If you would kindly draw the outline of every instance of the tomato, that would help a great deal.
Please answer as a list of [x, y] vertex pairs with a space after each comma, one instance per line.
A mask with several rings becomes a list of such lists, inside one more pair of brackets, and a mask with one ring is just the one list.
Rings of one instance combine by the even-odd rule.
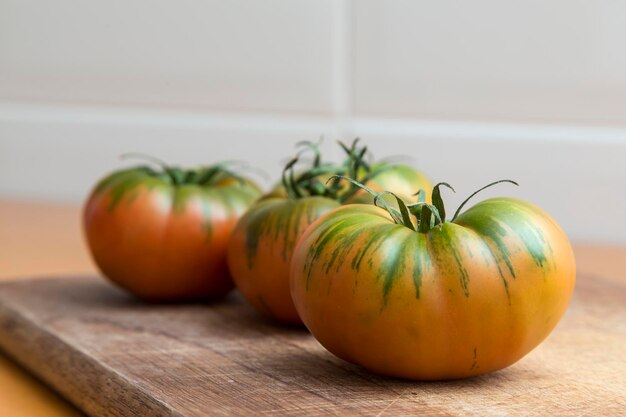
[[287, 198], [268, 198], [255, 205], [241, 218], [233, 232], [228, 249], [228, 265], [237, 287], [247, 300], [251, 304], [259, 311], [272, 319], [285, 323], [297, 324], [301, 323], [292, 301], [289, 288], [289, 267], [294, 246], [303, 231], [317, 218], [340, 205], [336, 200], [318, 196], [312, 196], [295, 199]]
[[[380, 163], [372, 164], [371, 171], [375, 173], [365, 184], [373, 190], [379, 192], [388, 190], [401, 197], [404, 201], [408, 202], [414, 199], [414, 195], [420, 190], [430, 190], [432, 185], [426, 175], [414, 168], [407, 165], [400, 164]], [[372, 196], [363, 190], [359, 190], [354, 197], [347, 201], [350, 203], [372, 203]], [[387, 200], [392, 203], [392, 199]]]
[[[382, 161], [371, 163], [365, 163], [364, 158], [367, 153], [367, 147], [358, 147], [359, 137], [348, 147], [339, 141], [339, 144], [347, 155], [347, 159], [344, 165], [347, 169], [343, 172], [336, 173], [359, 181], [375, 192], [389, 191], [400, 197], [405, 201], [411, 201], [417, 192], [421, 190], [429, 202], [429, 196], [425, 194], [432, 186], [426, 175], [414, 168], [407, 165], [394, 163], [387, 161]], [[343, 199], [347, 203], [372, 203], [372, 197], [364, 190], [353, 185], [348, 188], [347, 192], [352, 195]], [[387, 199], [388, 195], [382, 197], [392, 204], [394, 199]], [[357, 161], [356, 165], [350, 161]]]
[[163, 171], [145, 167], [131, 168], [116, 172], [105, 178], [95, 187], [84, 208], [84, 231], [92, 257], [104, 276], [139, 297], [147, 300], [168, 301], [222, 296], [234, 287], [226, 263], [227, 242], [237, 220], [260, 194], [259, 188], [250, 181], [241, 179], [220, 165], [196, 170], [185, 170], [167, 167]]
[[301, 324], [291, 298], [289, 287], [289, 267], [294, 246], [304, 229], [320, 216], [340, 205], [337, 194], [339, 187], [335, 184], [327, 185], [318, 179], [321, 165], [318, 157], [309, 169], [296, 175], [294, 171], [294, 166], [300, 158], [296, 157], [288, 162], [283, 172], [282, 187], [274, 189], [269, 195], [265, 196], [240, 219], [233, 232], [229, 243], [227, 256], [229, 268], [236, 286], [249, 303], [263, 314], [276, 321], [292, 324]]
[[[292, 299], [303, 322], [320, 343], [337, 356], [381, 374], [420, 380], [435, 380], [468, 377], [503, 368], [519, 360], [548, 336], [566, 310], [575, 284], [575, 261], [569, 241], [560, 227], [546, 212], [530, 203], [514, 198], [493, 198], [480, 203], [447, 221], [438, 183], [433, 190], [433, 205], [421, 203], [397, 210], [369, 205], [351, 205], [338, 208], [320, 218], [305, 231], [294, 250], [291, 266], [290, 279]], [[416, 228], [409, 213], [415, 214], [420, 220]]]

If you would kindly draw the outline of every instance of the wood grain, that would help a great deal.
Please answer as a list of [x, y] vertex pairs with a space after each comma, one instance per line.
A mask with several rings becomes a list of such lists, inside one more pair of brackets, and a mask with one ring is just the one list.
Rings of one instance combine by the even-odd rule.
[[221, 302], [208, 305], [148, 305], [139, 302], [98, 279], [82, 278], [10, 282], [0, 284], [0, 347], [89, 414], [99, 416], [308, 415], [390, 415], [413, 414], [438, 416], [457, 415], [510, 415], [543, 416], [550, 414], [619, 416], [626, 414], [626, 333], [625, 318], [626, 285], [582, 275], [579, 280], [571, 308], [557, 329], [547, 341], [517, 364], [505, 370], [467, 380], [432, 383], [418, 383], [376, 376], [336, 358], [326, 351], [303, 329], [278, 327], [264, 320], [234, 295]]

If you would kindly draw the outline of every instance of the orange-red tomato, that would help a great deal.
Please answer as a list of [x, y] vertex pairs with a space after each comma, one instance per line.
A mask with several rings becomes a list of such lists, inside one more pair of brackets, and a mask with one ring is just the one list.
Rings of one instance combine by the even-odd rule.
[[297, 324], [301, 323], [292, 301], [289, 286], [289, 267], [294, 246], [302, 233], [313, 221], [325, 213], [339, 206], [339, 202], [332, 199], [317, 196], [297, 199], [283, 198], [271, 198], [265, 199], [256, 204], [241, 218], [233, 232], [228, 249], [228, 262], [231, 273], [239, 291], [260, 312], [273, 319], [284, 323]]
[[105, 277], [134, 294], [147, 300], [164, 301], [205, 298], [222, 296], [234, 287], [226, 263], [227, 243], [236, 221], [260, 194], [258, 187], [249, 181], [233, 177], [228, 172], [214, 167], [185, 171], [169, 167], [166, 172], [140, 167], [117, 172], [102, 180], [91, 194], [84, 208], [84, 231], [93, 259]]
[[565, 312], [575, 284], [575, 261], [569, 241], [557, 223], [540, 208], [518, 199], [496, 198], [479, 203], [451, 221], [431, 221], [431, 217], [422, 217], [421, 227], [412, 227], [410, 216], [394, 221], [388, 212], [373, 205], [353, 205], [340, 207], [320, 218], [307, 229], [295, 248], [291, 265], [291, 294], [299, 316], [318, 341], [335, 355], [379, 373], [420, 380], [431, 380], [467, 377], [503, 368], [517, 361], [545, 339]]

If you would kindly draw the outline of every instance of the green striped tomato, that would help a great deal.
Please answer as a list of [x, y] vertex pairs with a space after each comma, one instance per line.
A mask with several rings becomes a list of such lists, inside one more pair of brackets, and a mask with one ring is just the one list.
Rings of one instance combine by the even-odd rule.
[[279, 198], [264, 199], [252, 207], [237, 224], [230, 239], [228, 250], [228, 264], [235, 283], [242, 294], [255, 308], [270, 318], [286, 323], [297, 324], [301, 323], [292, 301], [289, 288], [289, 267], [293, 250], [298, 239], [307, 226], [322, 215], [339, 206], [338, 202], [332, 199], [321, 197], [307, 197], [299, 199]]
[[84, 207], [84, 230], [93, 259], [105, 277], [139, 297], [150, 300], [179, 300], [221, 296], [234, 287], [227, 268], [226, 259], [227, 242], [237, 220], [260, 195], [260, 190], [254, 183], [240, 178], [219, 166], [193, 170], [185, 170], [169, 167], [159, 170], [146, 167], [131, 168], [116, 172], [105, 178], [95, 188]]
[[[410, 166], [401, 164], [378, 163], [372, 165], [372, 170], [380, 170], [380, 172], [373, 176], [366, 184], [373, 190], [379, 192], [386, 190], [390, 191], [399, 196], [404, 200], [408, 202], [414, 199], [414, 195], [420, 190], [429, 190], [433, 187], [431, 183], [424, 173]], [[372, 197], [362, 190], [356, 196], [347, 202], [354, 203], [368, 203], [372, 202]], [[385, 169], [379, 169], [385, 166]]]
[[520, 359], [547, 337], [565, 312], [575, 284], [575, 261], [569, 241], [557, 223], [543, 210], [527, 202], [510, 198], [494, 198], [477, 204], [451, 221], [429, 222], [416, 230], [394, 221], [388, 212], [373, 205], [351, 205], [338, 208], [315, 221], [305, 232], [294, 250], [290, 275], [292, 299], [303, 322], [322, 345], [339, 357], [382, 374], [421, 380], [435, 380], [467, 377], [504, 368]]

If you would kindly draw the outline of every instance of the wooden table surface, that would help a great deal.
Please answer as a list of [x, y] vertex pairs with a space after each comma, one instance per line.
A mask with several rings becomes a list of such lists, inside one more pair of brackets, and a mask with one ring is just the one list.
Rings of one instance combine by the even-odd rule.
[[[23, 278], [94, 274], [95, 270], [85, 249], [80, 229], [80, 209], [75, 206], [17, 201], [0, 201], [0, 280]], [[74, 408], [0, 353], [0, 405], [3, 417], [22, 416], [66, 416], [81, 415]], [[575, 248], [578, 272], [619, 282], [626, 282], [626, 248], [602, 245], [576, 244]]]
[[[74, 206], [16, 201], [0, 201], [0, 280], [30, 277], [40, 277], [86, 273], [95, 273], [95, 269], [86, 253], [80, 230], [80, 209]], [[0, 354], [0, 405], [2, 417], [38, 416], [42, 417], [75, 416], [82, 415], [75, 408], [1, 353]]]

